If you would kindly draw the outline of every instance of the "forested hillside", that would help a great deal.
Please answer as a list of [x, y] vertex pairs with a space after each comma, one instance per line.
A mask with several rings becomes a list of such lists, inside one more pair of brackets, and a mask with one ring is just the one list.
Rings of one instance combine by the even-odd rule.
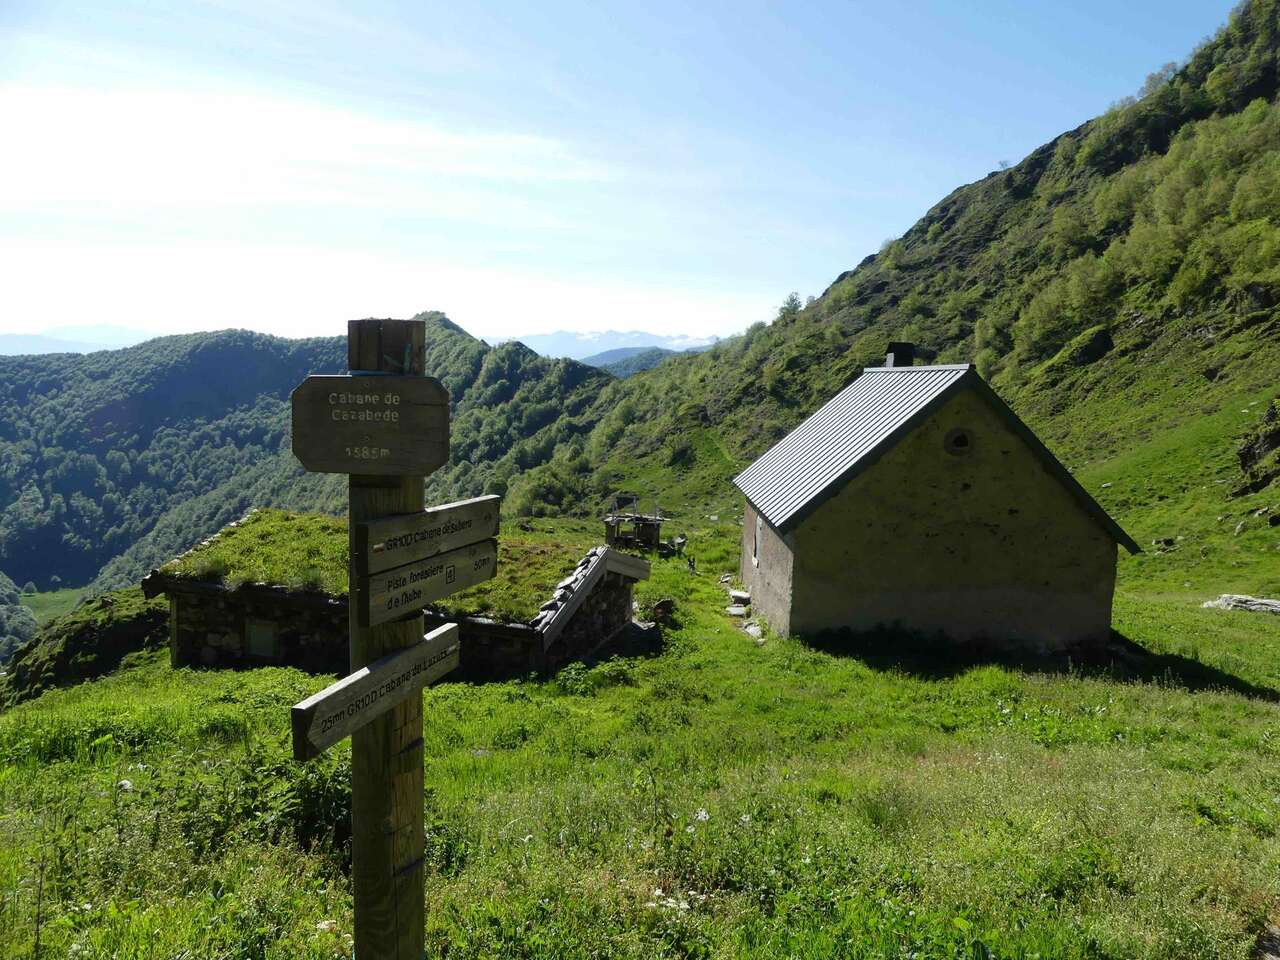
[[[256, 504], [342, 512], [346, 492], [339, 478], [303, 473], [289, 452], [288, 392], [308, 373], [341, 371], [345, 364], [345, 343], [340, 337], [292, 341], [241, 331], [162, 338], [125, 350], [91, 354], [0, 358], [0, 569], [22, 584], [31, 580], [42, 588], [97, 579], [97, 586], [125, 585]], [[516, 342], [492, 349], [437, 314], [423, 314], [428, 323], [428, 367], [449, 387], [454, 403], [451, 465], [430, 478], [431, 496], [439, 498], [505, 489], [510, 476], [551, 458], [558, 445], [589, 428], [595, 418], [584, 415], [609, 375], [572, 361], [543, 359]]]
[[640, 371], [654, 368], [667, 359], [684, 351], [675, 351], [657, 347], [649, 348], [626, 348], [607, 352], [582, 361], [606, 370], [620, 379], [624, 379]]
[[4, 663], [14, 650], [34, 636], [37, 628], [37, 623], [33, 615], [20, 601], [20, 589], [6, 576], [0, 571], [0, 664]]
[[[677, 357], [606, 389], [606, 416], [586, 441], [596, 489], [619, 483], [686, 509], [734, 510], [729, 477], [870, 364], [878, 364], [890, 339], [916, 342], [923, 362], [977, 362], [979, 369], [1137, 536], [1183, 536], [1228, 564], [1251, 566], [1268, 546], [1252, 513], [1273, 507], [1274, 485], [1238, 499], [1228, 495], [1244, 481], [1234, 453], [1243, 434], [1256, 432], [1280, 378], [1280, 108], [1277, 104], [1277, 0], [1254, 0], [1181, 66], [1153, 74], [1142, 94], [1036, 150], [1019, 164], [952, 192], [900, 238], [843, 275], [807, 306], [790, 297], [775, 319], [696, 356]], [[551, 462], [526, 481], [561, 496], [584, 480], [568, 462]]]

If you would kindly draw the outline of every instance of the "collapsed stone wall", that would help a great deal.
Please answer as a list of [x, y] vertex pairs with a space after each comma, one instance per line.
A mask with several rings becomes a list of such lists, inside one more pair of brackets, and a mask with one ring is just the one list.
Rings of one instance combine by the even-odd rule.
[[542, 670], [542, 635], [527, 625], [518, 623], [508, 624], [482, 618], [465, 618], [447, 617], [427, 611], [424, 615], [424, 624], [427, 631], [446, 623], [457, 623], [459, 627], [460, 661], [458, 668], [447, 679], [475, 682], [521, 677]]
[[604, 545], [589, 550], [577, 564], [572, 572], [557, 584], [550, 599], [542, 605], [530, 624], [535, 630], [546, 631], [565, 607], [569, 605], [591, 577], [592, 570], [598, 558], [603, 557], [609, 548]]

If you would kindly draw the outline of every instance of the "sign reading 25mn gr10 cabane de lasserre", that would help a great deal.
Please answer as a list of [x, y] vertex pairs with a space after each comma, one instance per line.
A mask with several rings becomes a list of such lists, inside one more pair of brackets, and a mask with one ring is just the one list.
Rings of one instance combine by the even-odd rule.
[[449, 395], [436, 378], [412, 376], [311, 375], [292, 392], [292, 452], [309, 472], [367, 475], [427, 475], [448, 461], [449, 423]]

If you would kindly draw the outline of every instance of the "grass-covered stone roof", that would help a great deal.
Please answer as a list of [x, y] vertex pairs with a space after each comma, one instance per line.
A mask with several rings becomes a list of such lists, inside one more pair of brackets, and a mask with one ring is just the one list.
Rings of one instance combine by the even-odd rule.
[[[264, 508], [223, 529], [219, 534], [160, 568], [167, 577], [219, 583], [229, 588], [260, 583], [302, 591], [315, 591], [342, 597], [348, 593], [348, 544], [346, 519], [310, 514], [296, 514]], [[560, 581], [572, 570], [587, 550], [602, 542], [602, 530], [597, 522], [539, 519], [505, 523], [500, 533], [497, 574], [493, 580], [441, 600], [433, 608], [450, 615], [487, 617], [505, 622], [526, 622], [532, 619]]]
[[445, 598], [432, 608], [454, 616], [482, 616], [506, 622], [527, 622], [537, 614], [541, 605], [550, 599], [556, 584], [568, 575], [587, 551], [603, 542], [603, 530], [598, 522], [552, 520], [538, 519], [506, 524], [500, 532], [497, 574], [492, 580]]
[[230, 589], [248, 583], [263, 583], [298, 590], [309, 590], [344, 596], [348, 590], [348, 545], [346, 520], [317, 514], [295, 514], [273, 509], [261, 509], [226, 527], [213, 537], [162, 567], [161, 572], [172, 577], [221, 583]]

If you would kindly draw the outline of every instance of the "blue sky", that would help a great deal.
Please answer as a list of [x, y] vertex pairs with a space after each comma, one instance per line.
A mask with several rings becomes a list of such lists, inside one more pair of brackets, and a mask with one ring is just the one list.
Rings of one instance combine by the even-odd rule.
[[556, 330], [639, 329], [698, 337], [729, 334], [770, 316], [790, 290], [812, 296], [947, 194], [1102, 111], [1166, 61], [1180, 60], [1225, 20], [1232, 0], [1112, 0], [798, 4], [348, 4], [263, 0], [184, 4], [0, 2], [0, 214], [0, 332], [32, 332], [95, 321], [161, 333], [239, 326], [291, 336], [340, 334], [347, 319], [441, 309], [478, 336], [500, 337]]

